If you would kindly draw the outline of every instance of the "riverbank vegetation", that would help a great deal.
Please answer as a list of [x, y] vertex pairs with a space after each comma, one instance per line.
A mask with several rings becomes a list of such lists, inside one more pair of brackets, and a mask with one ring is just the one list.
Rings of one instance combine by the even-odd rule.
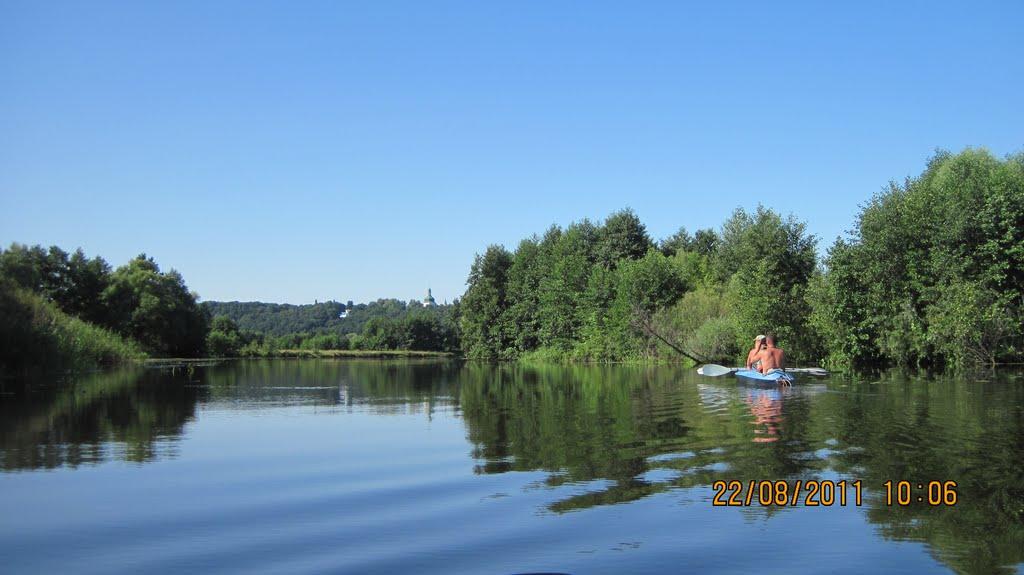
[[[295, 351], [319, 352], [326, 351], [344, 351], [363, 356], [382, 351], [417, 352], [459, 352], [457, 312], [458, 305], [425, 306], [414, 300], [407, 303], [400, 300], [379, 300], [370, 304], [351, 305], [347, 308], [360, 315], [354, 323], [339, 323], [310, 332], [288, 333], [276, 336], [273, 329], [265, 332], [245, 328], [228, 315], [215, 316], [207, 340], [208, 354], [217, 357], [253, 357], [292, 356]], [[206, 309], [223, 310], [221, 306], [212, 306]]]
[[865, 205], [849, 238], [836, 241], [824, 261], [824, 272], [812, 283], [809, 300], [813, 311], [809, 320], [822, 343], [826, 360], [835, 365], [944, 365], [988, 364], [1024, 360], [1024, 153], [1000, 160], [981, 150], [967, 150], [959, 154], [940, 153], [932, 158], [922, 176], [892, 185]]
[[[2, 330], [4, 339], [15, 342], [0, 349], [0, 369], [16, 370], [35, 368], [80, 369], [149, 355], [162, 356], [194, 357], [203, 353], [208, 320], [177, 271], [162, 272], [152, 258], [141, 255], [115, 270], [100, 257], [88, 259], [81, 249], [70, 255], [56, 246], [49, 248], [13, 244], [0, 252], [0, 275], [6, 308]], [[22, 352], [21, 342], [30, 342]]]
[[804, 224], [759, 206], [753, 213], [739, 208], [720, 230], [703, 229], [692, 235], [685, 228], [656, 245], [635, 213], [624, 209], [598, 224], [585, 220], [523, 240], [514, 253], [494, 245], [475, 260], [462, 304], [463, 340], [468, 357], [601, 360], [619, 361], [646, 358], [678, 358], [682, 354], [696, 361], [731, 360], [753, 336], [774, 327], [789, 345], [795, 358], [807, 361], [814, 357], [815, 347], [801, 332], [806, 316], [803, 297], [808, 280], [815, 270], [814, 237], [806, 234]]
[[[424, 305], [417, 301], [381, 300], [367, 304], [328, 302], [305, 306], [228, 302], [198, 303], [198, 295], [188, 290], [183, 277], [177, 271], [162, 272], [156, 262], [143, 254], [114, 270], [102, 257], [88, 258], [81, 249], [70, 255], [59, 247], [28, 246], [15, 243], [0, 252], [0, 317], [4, 318], [0, 336], [5, 344], [0, 351], [0, 369], [14, 372], [40, 368], [66, 370], [88, 369], [148, 356], [165, 358], [294, 356], [303, 352], [344, 351], [351, 356], [372, 356], [382, 352], [452, 352], [458, 350], [457, 305]], [[257, 328], [244, 329], [239, 323]], [[309, 331], [289, 331], [300, 327]], [[238, 323], [231, 315], [241, 316]]]
[[47, 365], [50, 357], [70, 365], [109, 363], [146, 354], [155, 357], [263, 357], [304, 352], [351, 351], [450, 352], [476, 359], [621, 361], [642, 360], [740, 361], [757, 333], [776, 332], [792, 364], [822, 364], [836, 369], [895, 365], [937, 368], [1024, 361], [1024, 153], [998, 160], [986, 151], [969, 149], [957, 154], [937, 152], [920, 176], [891, 184], [863, 207], [847, 237], [838, 238], [821, 258], [804, 222], [762, 206], [739, 208], [719, 227], [680, 231], [656, 243], [636, 214], [625, 209], [600, 222], [585, 220], [526, 238], [513, 251], [493, 244], [473, 261], [464, 297], [448, 305], [386, 299], [366, 304], [327, 302], [304, 306], [250, 302], [199, 302], [177, 271], [162, 272], [154, 260], [142, 254], [116, 270], [100, 257], [15, 244], [0, 252], [4, 313], [0, 367]]
[[56, 246], [45, 249], [40, 246], [31, 247], [14, 243], [6, 250], [0, 251], [0, 276], [17, 288], [35, 294], [67, 314], [137, 342], [148, 353], [162, 356], [193, 357], [203, 353], [208, 320], [197, 304], [197, 295], [189, 291], [181, 275], [174, 270], [162, 272], [154, 260], [142, 254], [115, 270], [101, 257], [89, 259], [80, 249], [71, 255]]
[[0, 278], [0, 332], [1, 368], [17, 371], [38, 366], [45, 366], [55, 369], [93, 369], [100, 366], [121, 364], [146, 357], [141, 347], [133, 341], [110, 331], [64, 313], [53, 303], [37, 295], [16, 286], [11, 282]]
[[755, 334], [776, 331], [792, 363], [821, 363], [836, 368], [890, 365], [941, 367], [1022, 360], [1024, 356], [1024, 154], [1000, 160], [981, 150], [968, 149], [958, 154], [939, 152], [921, 176], [891, 185], [864, 206], [849, 237], [838, 239], [819, 262], [815, 237], [807, 233], [805, 223], [763, 207], [737, 209], [720, 228], [678, 232], [656, 244], [633, 211], [623, 210], [598, 223], [585, 220], [524, 239], [513, 252], [494, 244], [474, 260], [462, 304], [461, 327], [466, 356], [484, 359], [558, 359], [610, 361], [688, 357], [695, 361], [740, 361]]

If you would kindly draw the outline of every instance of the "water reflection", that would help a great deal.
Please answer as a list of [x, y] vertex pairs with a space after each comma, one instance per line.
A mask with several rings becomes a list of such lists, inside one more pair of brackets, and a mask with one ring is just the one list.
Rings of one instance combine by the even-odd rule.
[[[884, 538], [927, 542], [935, 557], [961, 573], [1012, 572], [1024, 557], [1024, 385], [1017, 373], [1004, 373], [989, 380], [908, 378], [895, 373], [873, 381], [843, 380], [768, 390], [739, 386], [732, 380], [699, 379], [688, 370], [670, 367], [492, 365], [454, 362], [300, 361], [246, 361], [187, 370], [129, 370], [63, 382], [4, 382], [0, 395], [0, 470], [9, 471], [75, 466], [109, 460], [144, 462], [177, 455], [176, 444], [204, 406], [243, 410], [304, 406], [342, 417], [348, 412], [433, 416], [439, 411], [462, 420], [468, 441], [467, 473], [543, 472], [543, 480], [531, 486], [557, 494], [542, 512], [559, 514], [634, 501], [662, 492], [708, 486], [717, 480], [848, 478], [864, 481], [866, 517]], [[887, 506], [880, 496], [883, 482], [903, 479], [915, 482], [956, 480], [961, 494], [957, 507]], [[766, 522], [777, 514], [808, 512], [799, 508], [743, 508], [742, 513]]]
[[783, 421], [782, 412], [783, 412], [782, 397], [783, 389], [755, 389], [747, 392], [744, 400], [755, 420], [755, 436], [753, 440], [756, 443], [767, 443], [777, 441], [779, 436], [779, 431]]
[[0, 401], [0, 469], [5, 471], [96, 464], [112, 458], [142, 463], [174, 452], [174, 444], [182, 434], [186, 423], [194, 417], [197, 403], [203, 399], [206, 389], [194, 385], [185, 370], [167, 370], [161, 373], [139, 369], [127, 369], [111, 373], [94, 374], [58, 381], [23, 381], [3, 383], [3, 395]]
[[[715, 385], [694, 385], [691, 374], [674, 368], [524, 366], [512, 365], [490, 367], [470, 365], [462, 382], [459, 395], [475, 457], [484, 461], [476, 468], [479, 473], [538, 470], [548, 471], [547, 487], [573, 484], [587, 489], [552, 504], [548, 510], [558, 513], [636, 500], [662, 491], [708, 485], [719, 479], [742, 480], [812, 476], [825, 468], [827, 463], [809, 455], [821, 447], [808, 434], [808, 400], [800, 387], [789, 391], [749, 389], [738, 390], [732, 382]], [[750, 509], [753, 514], [771, 514], [774, 508]], [[789, 425], [780, 425], [787, 416], [794, 422]], [[760, 443], [767, 436], [773, 443]], [[784, 404], [781, 393], [789, 394]]]

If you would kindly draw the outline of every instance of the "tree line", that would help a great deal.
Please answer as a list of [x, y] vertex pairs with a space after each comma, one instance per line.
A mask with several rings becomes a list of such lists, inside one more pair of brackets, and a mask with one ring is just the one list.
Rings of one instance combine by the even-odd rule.
[[198, 302], [198, 295], [188, 289], [183, 277], [175, 269], [164, 273], [153, 259], [143, 254], [115, 269], [101, 257], [88, 258], [80, 248], [71, 254], [56, 246], [48, 248], [15, 243], [0, 252], [0, 312], [5, 319], [0, 329], [0, 367], [14, 370], [35, 367], [85, 368], [146, 357], [215, 357], [268, 356], [284, 349], [323, 350], [343, 349], [374, 350], [458, 351], [457, 305], [425, 307], [417, 301], [381, 300], [367, 304], [328, 302], [305, 306], [228, 302]]
[[307, 331], [274, 335], [275, 329], [267, 332], [243, 328], [245, 324], [225, 314], [214, 317], [207, 340], [209, 355], [224, 357], [251, 356], [271, 356], [280, 350], [362, 350], [367, 351], [388, 350], [438, 351], [459, 352], [457, 312], [458, 304], [426, 307], [413, 300], [407, 303], [400, 300], [379, 300], [370, 304], [349, 304], [349, 309], [366, 315], [348, 323], [342, 323]]
[[[13, 315], [25, 319], [20, 322], [3, 322], [6, 337], [32, 338], [47, 331], [54, 321], [69, 325], [68, 317], [97, 328], [102, 331], [79, 329], [77, 335], [57, 344], [66, 349], [82, 344], [77, 339], [107, 338], [105, 334], [113, 334], [130, 342], [148, 354], [170, 357], [194, 357], [204, 354], [209, 319], [197, 304], [197, 295], [189, 291], [181, 275], [176, 271], [162, 272], [154, 260], [143, 253], [115, 270], [101, 257], [88, 258], [81, 249], [69, 254], [58, 247], [27, 246], [15, 243], [5, 250], [0, 250], [0, 287]], [[8, 349], [3, 352], [5, 364], [24, 363]]]
[[473, 260], [464, 297], [451, 305], [424, 307], [416, 301], [380, 300], [366, 304], [327, 302], [306, 306], [229, 302], [200, 302], [176, 270], [165, 272], [145, 253], [115, 269], [100, 257], [14, 243], [0, 254], [1, 365], [45, 364], [50, 355], [102, 363], [148, 354], [166, 357], [269, 355], [280, 349], [321, 349], [459, 351], [475, 359], [564, 359], [606, 361], [687, 357], [696, 362], [741, 360], [756, 333], [776, 332], [792, 363], [819, 363], [835, 368], [893, 365], [935, 367], [1020, 361], [1024, 353], [1024, 153], [998, 159], [982, 149], [936, 153], [920, 176], [892, 183], [863, 206], [848, 237], [838, 238], [821, 258], [804, 222], [762, 206], [738, 209], [717, 229], [681, 230], [656, 243], [635, 213], [624, 209], [599, 222], [584, 220], [523, 239], [513, 252], [494, 244]]
[[234, 321], [240, 329], [249, 330], [267, 335], [278, 336], [297, 333], [306, 333], [336, 328], [343, 322], [341, 316], [347, 309], [346, 304], [334, 301], [320, 302], [314, 304], [300, 305], [257, 302], [230, 302], [206, 301], [201, 304], [212, 317], [225, 316]]
[[820, 363], [836, 368], [893, 365], [940, 367], [1019, 360], [1024, 354], [1024, 154], [998, 159], [986, 151], [969, 149], [957, 154], [938, 152], [920, 176], [891, 184], [863, 207], [848, 237], [837, 239], [823, 259], [818, 257], [815, 238], [802, 222], [761, 206], [737, 209], [719, 229], [701, 229], [692, 234], [685, 229], [656, 243], [636, 215], [627, 208], [598, 223], [585, 220], [526, 238], [512, 251], [495, 244], [474, 259], [462, 300], [461, 325], [463, 348], [468, 357], [486, 359], [549, 358], [610, 361], [686, 356], [695, 361], [740, 361], [755, 334], [775, 331], [793, 362]]
[[329, 301], [298, 305], [257, 302], [229, 302], [207, 301], [201, 304], [212, 317], [225, 316], [233, 320], [239, 329], [277, 337], [287, 336], [287, 341], [295, 341], [295, 336], [330, 334], [346, 337], [352, 334], [363, 334], [368, 323], [379, 318], [394, 320], [401, 322], [411, 315], [434, 316], [441, 312], [442, 317], [453, 309], [449, 304], [426, 307], [416, 299], [406, 301], [390, 298], [383, 298], [375, 301], [363, 303]]

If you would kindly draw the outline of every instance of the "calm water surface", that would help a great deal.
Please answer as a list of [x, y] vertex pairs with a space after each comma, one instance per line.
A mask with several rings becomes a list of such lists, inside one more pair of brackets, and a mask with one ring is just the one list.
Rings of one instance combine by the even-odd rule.
[[[131, 370], [61, 381], [0, 382], [0, 571], [13, 573], [214, 572], [261, 573], [505, 573], [551, 571], [574, 573], [757, 572], [1022, 572], [1024, 546], [1024, 377], [1012, 371], [974, 379], [926, 378], [818, 379], [783, 391], [745, 387], [728, 378], [709, 379], [675, 367], [537, 367], [429, 362], [245, 361], [200, 368]], [[713, 507], [712, 483], [718, 480], [845, 480], [863, 480], [864, 505], [821, 507]], [[955, 507], [886, 506], [881, 485], [889, 480], [957, 480], [960, 500]]]

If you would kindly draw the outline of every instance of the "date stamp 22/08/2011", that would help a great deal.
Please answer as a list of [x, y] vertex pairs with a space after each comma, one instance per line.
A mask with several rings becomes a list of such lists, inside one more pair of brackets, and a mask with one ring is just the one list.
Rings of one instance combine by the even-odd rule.
[[[737, 480], [719, 480], [712, 483], [715, 494], [711, 502], [715, 507], [740, 506], [781, 506], [830, 507], [836, 505], [843, 507], [850, 505], [859, 506], [863, 505], [863, 480], [797, 480], [793, 481], [779, 480], [752, 480], [745, 482]], [[958, 501], [957, 485], [956, 481], [932, 481], [915, 483], [910, 481], [888, 481], [883, 484], [886, 506], [907, 506], [915, 503], [936, 506], [954, 506]]]

